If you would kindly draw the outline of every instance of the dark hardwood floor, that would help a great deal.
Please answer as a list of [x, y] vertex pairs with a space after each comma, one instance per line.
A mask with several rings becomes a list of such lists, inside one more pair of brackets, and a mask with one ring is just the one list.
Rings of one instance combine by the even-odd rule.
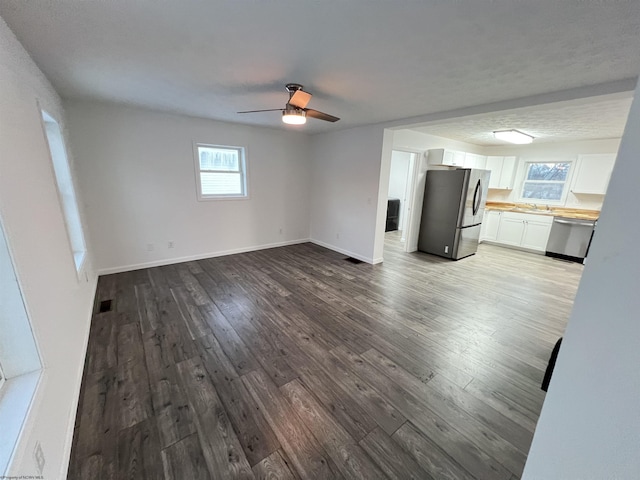
[[[388, 234], [384, 265], [352, 264], [341, 255], [310, 243], [106, 276], [99, 280], [69, 470], [69, 479], [225, 479], [229, 478], [314, 479], [519, 479], [545, 394], [539, 388], [552, 346], [563, 333], [583, 266], [494, 246], [481, 245], [476, 256], [454, 262], [425, 254], [401, 252], [395, 233]], [[112, 311], [99, 313], [100, 302], [112, 299]]]

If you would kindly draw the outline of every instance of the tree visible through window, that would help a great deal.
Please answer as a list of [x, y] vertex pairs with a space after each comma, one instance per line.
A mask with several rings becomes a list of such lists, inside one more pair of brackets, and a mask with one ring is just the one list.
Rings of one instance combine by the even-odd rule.
[[238, 147], [221, 146], [197, 144], [197, 168], [199, 195], [200, 199], [227, 197], [246, 197], [246, 178], [244, 148]]
[[525, 179], [522, 190], [521, 197], [523, 199], [553, 202], [558, 202], [563, 199], [566, 183], [571, 166], [571, 162], [563, 162], [539, 163], [528, 163]]

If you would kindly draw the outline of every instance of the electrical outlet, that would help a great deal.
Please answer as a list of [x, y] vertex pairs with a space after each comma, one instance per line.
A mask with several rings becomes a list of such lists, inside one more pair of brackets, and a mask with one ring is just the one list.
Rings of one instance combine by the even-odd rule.
[[283, 234], [283, 228], [279, 228], [279, 234]]
[[336, 233], [336, 239], [339, 239], [340, 238], [340, 234], [338, 233]]
[[39, 475], [43, 474], [45, 463], [45, 459], [43, 451], [40, 442], [36, 442], [33, 453], [35, 462]]
[[147, 246], [147, 251], [150, 252], [154, 251], [154, 244], [152, 243], [148, 243]]
[[448, 253], [449, 251], [449, 246], [445, 246], [444, 249], [444, 253]]
[[170, 249], [174, 248], [174, 241], [169, 241], [168, 244], [168, 248]]

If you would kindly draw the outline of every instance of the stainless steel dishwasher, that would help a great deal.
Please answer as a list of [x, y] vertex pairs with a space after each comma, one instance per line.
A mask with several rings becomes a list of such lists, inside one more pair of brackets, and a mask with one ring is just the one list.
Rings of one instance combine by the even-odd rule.
[[564, 217], [554, 217], [552, 226], [546, 249], [546, 255], [557, 258], [583, 263], [588, 253], [588, 251], [597, 221], [576, 219]]

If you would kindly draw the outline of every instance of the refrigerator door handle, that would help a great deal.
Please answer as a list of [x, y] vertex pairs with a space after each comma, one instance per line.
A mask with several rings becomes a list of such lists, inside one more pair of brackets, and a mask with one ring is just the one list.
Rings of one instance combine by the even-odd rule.
[[482, 180], [478, 179], [475, 189], [474, 193], [473, 202], [473, 216], [477, 215], [478, 212], [481, 204], [482, 196], [482, 188], [481, 181]]

